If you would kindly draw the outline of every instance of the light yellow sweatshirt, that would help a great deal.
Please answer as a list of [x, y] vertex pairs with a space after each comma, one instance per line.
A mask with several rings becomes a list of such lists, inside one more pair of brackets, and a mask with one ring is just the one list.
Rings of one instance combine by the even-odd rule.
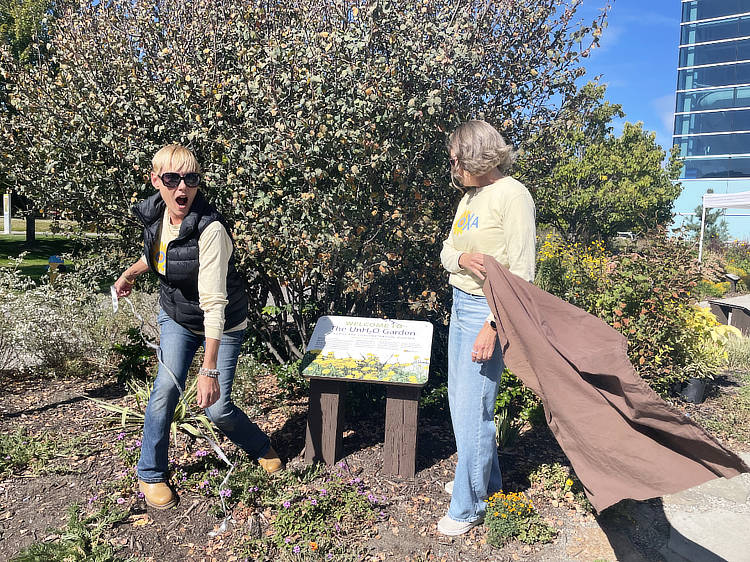
[[530, 282], [534, 280], [536, 234], [534, 201], [526, 187], [509, 175], [485, 187], [467, 189], [458, 206], [450, 234], [444, 242], [440, 257], [443, 267], [450, 273], [449, 284], [472, 295], [483, 295], [482, 289], [483, 281], [467, 270], [462, 269], [458, 264], [461, 254], [478, 252], [492, 256], [514, 274]]
[[[228, 263], [233, 251], [232, 241], [223, 225], [219, 221], [215, 221], [205, 228], [198, 239], [199, 259], [198, 285], [199, 305], [204, 314], [204, 332], [194, 332], [210, 338], [221, 340], [224, 324], [224, 310], [228, 303], [226, 285]], [[157, 238], [159, 244], [152, 249], [154, 262], [159, 273], [165, 274], [165, 257], [167, 245], [179, 235], [180, 225], [172, 225], [166, 208]], [[247, 327], [247, 319], [228, 332], [243, 330]], [[147, 260], [142, 256], [142, 260], [148, 264]]]

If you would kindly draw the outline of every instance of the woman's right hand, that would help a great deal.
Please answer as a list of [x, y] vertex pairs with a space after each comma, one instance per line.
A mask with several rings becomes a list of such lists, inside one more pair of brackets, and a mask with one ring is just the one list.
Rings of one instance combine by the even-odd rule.
[[116, 292], [118, 298], [128, 297], [132, 292], [132, 288], [134, 284], [134, 279], [128, 277], [125, 272], [115, 281], [114, 285]]
[[458, 263], [461, 268], [470, 271], [481, 280], [484, 280], [486, 271], [484, 265], [484, 254], [480, 253], [463, 253], [459, 258]]

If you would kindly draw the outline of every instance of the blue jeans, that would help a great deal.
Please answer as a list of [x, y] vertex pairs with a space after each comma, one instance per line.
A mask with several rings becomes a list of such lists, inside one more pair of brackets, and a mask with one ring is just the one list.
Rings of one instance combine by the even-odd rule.
[[494, 406], [504, 365], [498, 340], [491, 360], [477, 364], [471, 360], [471, 353], [476, 338], [490, 311], [485, 297], [472, 295], [454, 288], [449, 332], [448, 385], [449, 404], [458, 457], [452, 495], [448, 515], [456, 521], [471, 522], [483, 516], [486, 508], [485, 499], [502, 488], [502, 481], [497, 452], [494, 416]]
[[[219, 371], [220, 398], [214, 404], [205, 410], [206, 415], [226, 436], [253, 458], [257, 459], [265, 455], [270, 446], [270, 439], [231, 401], [231, 391], [237, 363], [244, 334], [243, 330], [223, 334], [217, 358], [217, 367]], [[138, 478], [149, 483], [168, 481], [168, 456], [169, 432], [179, 395], [172, 378], [160, 362], [158, 373], [153, 385], [145, 415], [141, 454], [137, 467]], [[205, 343], [205, 336], [197, 335], [177, 323], [161, 309], [158, 318], [162, 359], [172, 371], [183, 389], [192, 360], [199, 347]]]

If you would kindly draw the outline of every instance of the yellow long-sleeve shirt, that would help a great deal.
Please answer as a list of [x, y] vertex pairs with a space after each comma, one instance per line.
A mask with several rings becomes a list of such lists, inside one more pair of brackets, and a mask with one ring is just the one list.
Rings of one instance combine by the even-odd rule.
[[450, 273], [449, 284], [473, 295], [483, 295], [482, 289], [483, 281], [469, 271], [461, 268], [458, 263], [461, 253], [481, 253], [490, 255], [516, 275], [528, 281], [533, 281], [535, 269], [535, 247], [536, 241], [535, 208], [531, 195], [524, 185], [511, 177], [507, 176], [487, 186], [467, 189], [458, 206], [450, 233], [444, 242], [440, 257], [442, 265]]
[[[219, 221], [215, 221], [205, 228], [198, 239], [199, 259], [198, 285], [199, 305], [204, 314], [204, 332], [194, 332], [220, 341], [223, 333], [225, 308], [228, 302], [226, 287], [228, 264], [233, 251], [232, 241], [225, 228]], [[152, 249], [155, 264], [159, 273], [164, 274], [166, 249], [169, 243], [178, 237], [181, 225], [172, 225], [166, 208], [157, 238], [159, 242]], [[243, 330], [247, 327], [247, 319], [228, 332]], [[146, 258], [142, 257], [143, 261], [148, 264]]]

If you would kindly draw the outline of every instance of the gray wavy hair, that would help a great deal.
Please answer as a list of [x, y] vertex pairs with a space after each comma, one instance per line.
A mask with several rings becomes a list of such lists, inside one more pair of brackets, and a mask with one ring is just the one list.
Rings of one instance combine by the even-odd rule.
[[449, 152], [453, 153], [464, 170], [473, 175], [483, 175], [496, 167], [504, 175], [516, 159], [516, 152], [512, 146], [508, 144], [500, 133], [490, 124], [482, 120], [470, 120], [460, 125], [448, 138], [447, 145]]

